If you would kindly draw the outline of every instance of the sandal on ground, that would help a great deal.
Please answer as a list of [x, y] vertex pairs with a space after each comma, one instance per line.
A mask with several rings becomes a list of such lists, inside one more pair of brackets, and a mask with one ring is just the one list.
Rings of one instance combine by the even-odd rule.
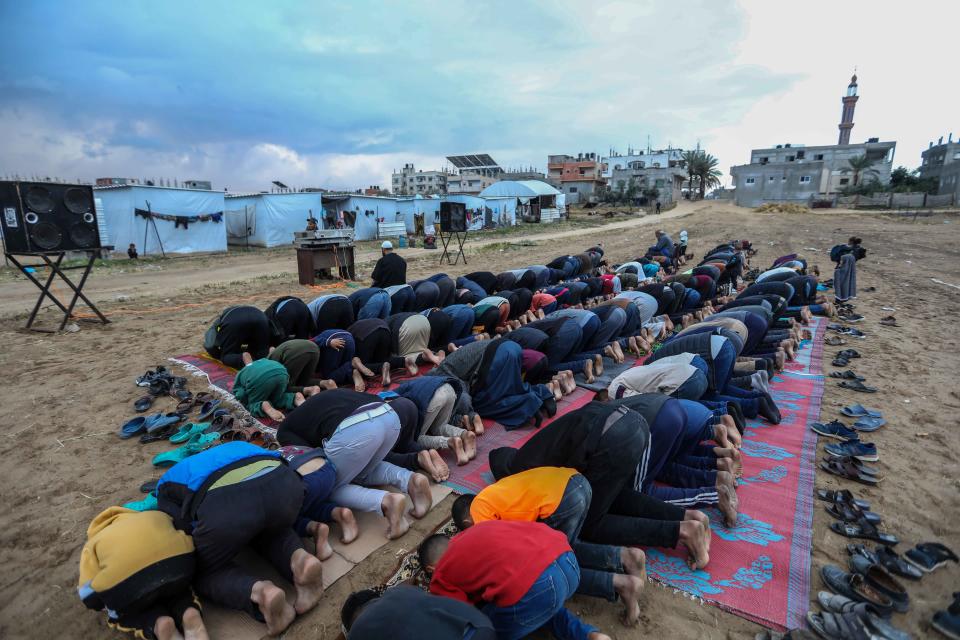
[[850, 380], [839, 383], [840, 387], [864, 393], [876, 393], [878, 389], [877, 388], [868, 386], [859, 380]]
[[891, 534], [880, 532], [874, 524], [864, 519], [854, 523], [845, 523], [835, 522], [830, 525], [831, 530], [846, 537], [871, 540], [885, 545], [894, 546], [899, 543], [899, 539]]
[[858, 431], [867, 432], [872, 432], [877, 430], [886, 424], [886, 419], [879, 417], [865, 416], [867, 417], [862, 417], [853, 423], [852, 428]]
[[173, 391], [172, 395], [177, 398], [181, 402], [193, 402], [193, 395], [191, 391], [184, 389], [180, 388]]
[[182, 415], [186, 415], [190, 413], [193, 409], [195, 405], [192, 399], [180, 402], [175, 408], [175, 412]]
[[214, 432], [223, 433], [232, 429], [233, 429], [235, 418], [227, 413], [215, 416], [208, 426], [207, 432]]
[[878, 410], [872, 409], [865, 407], [860, 404], [855, 404], [844, 407], [839, 411], [844, 415], [850, 417], [872, 417], [881, 418], [883, 413]]
[[875, 470], [871, 468], [856, 464], [854, 459], [847, 457], [835, 458], [821, 461], [820, 466], [824, 471], [843, 478], [853, 480], [865, 484], [873, 486], [877, 485], [882, 478], [878, 477]]
[[879, 321], [880, 324], [885, 326], [898, 327], [895, 316], [890, 315], [883, 318]]
[[123, 508], [141, 512], [146, 511], [156, 510], [158, 506], [158, 499], [153, 493], [149, 493], [144, 499], [123, 504]]
[[169, 441], [174, 444], [180, 444], [189, 441], [193, 436], [205, 433], [211, 425], [205, 422], [187, 423], [183, 425], [169, 437]]
[[817, 489], [817, 498], [824, 501], [834, 503], [851, 503], [863, 510], [870, 510], [870, 502], [863, 500], [855, 499], [852, 493], [848, 490]]
[[874, 512], [861, 510], [853, 505], [842, 503], [834, 503], [826, 507], [827, 513], [839, 521], [847, 523], [854, 523], [863, 518], [874, 524], [880, 524], [882, 521], [882, 517]]
[[149, 434], [169, 426], [174, 425], [182, 420], [183, 416], [178, 413], [173, 412], [164, 414], [158, 413], [147, 418], [147, 422], [146, 429]]
[[830, 336], [832, 337], [827, 337], [824, 341], [825, 344], [829, 346], [839, 346], [847, 344], [843, 339], [838, 336]]
[[134, 403], [135, 412], [142, 413], [148, 410], [153, 404], [154, 400], [154, 396], [147, 395], [137, 399]]
[[201, 407], [200, 413], [197, 417], [197, 420], [202, 421], [209, 417], [214, 413], [221, 403], [221, 400], [217, 399], [212, 399], [203, 403]]
[[849, 365], [849, 359], [838, 355], [831, 363], [834, 367], [845, 367]]
[[220, 434], [202, 434], [193, 438], [184, 445], [176, 449], [159, 454], [153, 458], [152, 463], [155, 466], [171, 466], [210, 447], [220, 439]]
[[865, 623], [856, 612], [842, 613], [833, 613], [825, 611], [820, 613], [808, 612], [806, 616], [808, 625], [822, 638], [826, 640], [872, 640], [872, 636], [866, 628]]
[[953, 596], [954, 600], [946, 610], [937, 611], [934, 615], [931, 622], [932, 627], [951, 640], [960, 640], [960, 592], [954, 592]]
[[138, 489], [143, 493], [152, 493], [156, 488], [159, 481], [158, 479], [155, 479], [144, 482]]
[[167, 425], [157, 430], [151, 431], [148, 430], [146, 433], [142, 434], [139, 440], [140, 444], [146, 444], [163, 440], [166, 440], [174, 433], [172, 425]]
[[829, 374], [831, 378], [835, 378], [848, 380], [865, 381], [865, 377], [857, 375], [853, 370], [847, 370], [842, 372], [836, 371], [832, 372]]
[[845, 358], [849, 359], [862, 358], [861, 354], [854, 349], [847, 349], [842, 351], [838, 352], [837, 356], [845, 357]]
[[147, 418], [143, 416], [138, 416], [127, 421], [121, 428], [118, 435], [122, 439], [126, 439], [131, 438], [145, 431], [147, 423]]

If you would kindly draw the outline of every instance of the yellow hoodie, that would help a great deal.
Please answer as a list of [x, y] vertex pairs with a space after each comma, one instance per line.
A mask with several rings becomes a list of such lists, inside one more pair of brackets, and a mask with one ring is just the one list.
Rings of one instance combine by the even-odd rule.
[[87, 534], [88, 540], [81, 553], [78, 592], [85, 605], [92, 609], [99, 610], [105, 607], [113, 612], [122, 612], [141, 605], [161, 588], [166, 592], [174, 585], [183, 584], [184, 588], [189, 585], [194, 569], [194, 546], [191, 536], [175, 529], [171, 517], [160, 511], [139, 512], [119, 507], [110, 507], [95, 517], [88, 528]]

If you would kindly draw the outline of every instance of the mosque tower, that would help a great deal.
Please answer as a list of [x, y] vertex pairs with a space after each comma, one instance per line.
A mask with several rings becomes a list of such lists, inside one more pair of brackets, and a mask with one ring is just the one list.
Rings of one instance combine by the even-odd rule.
[[853, 119], [855, 107], [859, 97], [857, 94], [858, 89], [856, 73], [854, 73], [848, 86], [846, 94], [842, 99], [842, 113], [841, 122], [839, 125], [839, 134], [838, 145], [846, 145], [850, 143], [850, 132], [854, 125]]

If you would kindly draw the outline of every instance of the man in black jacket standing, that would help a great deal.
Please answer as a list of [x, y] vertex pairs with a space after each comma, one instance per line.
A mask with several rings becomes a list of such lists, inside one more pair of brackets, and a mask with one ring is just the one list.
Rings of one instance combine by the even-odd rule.
[[383, 256], [376, 264], [372, 276], [374, 288], [386, 288], [392, 286], [406, 284], [406, 271], [407, 265], [405, 260], [401, 257], [393, 252], [393, 244], [389, 241], [384, 241], [381, 246]]

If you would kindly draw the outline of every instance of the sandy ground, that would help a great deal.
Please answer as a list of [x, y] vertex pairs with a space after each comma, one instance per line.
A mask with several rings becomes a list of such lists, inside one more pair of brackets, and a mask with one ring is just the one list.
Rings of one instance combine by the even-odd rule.
[[[115, 322], [105, 327], [82, 323], [80, 333], [54, 335], [19, 331], [35, 295], [28, 282], [0, 281], [0, 369], [4, 374], [0, 419], [8, 434], [2, 445], [0, 540], [0, 638], [112, 637], [101, 616], [85, 610], [75, 595], [77, 566], [87, 524], [103, 508], [139, 497], [137, 486], [156, 476], [148, 460], [165, 445], [118, 441], [113, 433], [132, 412], [130, 403], [138, 396], [132, 379], [172, 355], [199, 350], [203, 331], [220, 308], [241, 299], [265, 308], [278, 295], [293, 294], [308, 298], [314, 293], [297, 284], [292, 250], [205, 260], [169, 261], [154, 269], [130, 273], [98, 272], [88, 290]], [[836, 381], [827, 381], [822, 417], [833, 420], [839, 407], [857, 400], [884, 410], [890, 424], [872, 438], [878, 445], [886, 478], [877, 489], [843, 483], [872, 501], [890, 531], [902, 538], [901, 552], [918, 541], [939, 540], [960, 551], [960, 483], [954, 450], [960, 400], [955, 375], [960, 368], [957, 333], [946, 323], [960, 315], [957, 289], [931, 281], [933, 277], [960, 286], [960, 216], [940, 215], [910, 220], [894, 216], [863, 213], [758, 214], [719, 203], [686, 204], [660, 218], [622, 219], [604, 227], [471, 242], [468, 248], [469, 266], [446, 267], [451, 275], [479, 269], [495, 271], [548, 260], [604, 240], [611, 260], [630, 258], [652, 243], [653, 224], [673, 232], [689, 229], [691, 249], [698, 254], [727, 238], [750, 238], [760, 251], [753, 264], [766, 267], [776, 256], [797, 251], [829, 270], [826, 249], [854, 233], [862, 237], [870, 255], [859, 266], [861, 328], [870, 336], [853, 344], [865, 357], [852, 363], [881, 392], [867, 397], [837, 388]], [[618, 608], [605, 602], [576, 597], [571, 607], [615, 638], [753, 638], [757, 625], [652, 584], [646, 591], [641, 627], [627, 630], [617, 622]], [[329, 590], [318, 608], [292, 625], [288, 638], [333, 638], [339, 634], [338, 609], [349, 591], [379, 583], [393, 571], [399, 557], [448, 516], [443, 504], [400, 539], [383, 547]], [[945, 607], [958, 582], [960, 567], [951, 566], [909, 585], [914, 608], [894, 622], [921, 637], [935, 633], [927, 623], [935, 610]], [[830, 520], [818, 502], [814, 524], [814, 572], [827, 563], [845, 565], [847, 540], [827, 530]], [[410, 263], [410, 278], [438, 271], [435, 252]], [[900, 329], [879, 326], [883, 306], [895, 307]], [[839, 480], [821, 473], [816, 486], [839, 487]], [[813, 575], [811, 603], [822, 586], [818, 575]], [[407, 258], [427, 253], [409, 250]]]

